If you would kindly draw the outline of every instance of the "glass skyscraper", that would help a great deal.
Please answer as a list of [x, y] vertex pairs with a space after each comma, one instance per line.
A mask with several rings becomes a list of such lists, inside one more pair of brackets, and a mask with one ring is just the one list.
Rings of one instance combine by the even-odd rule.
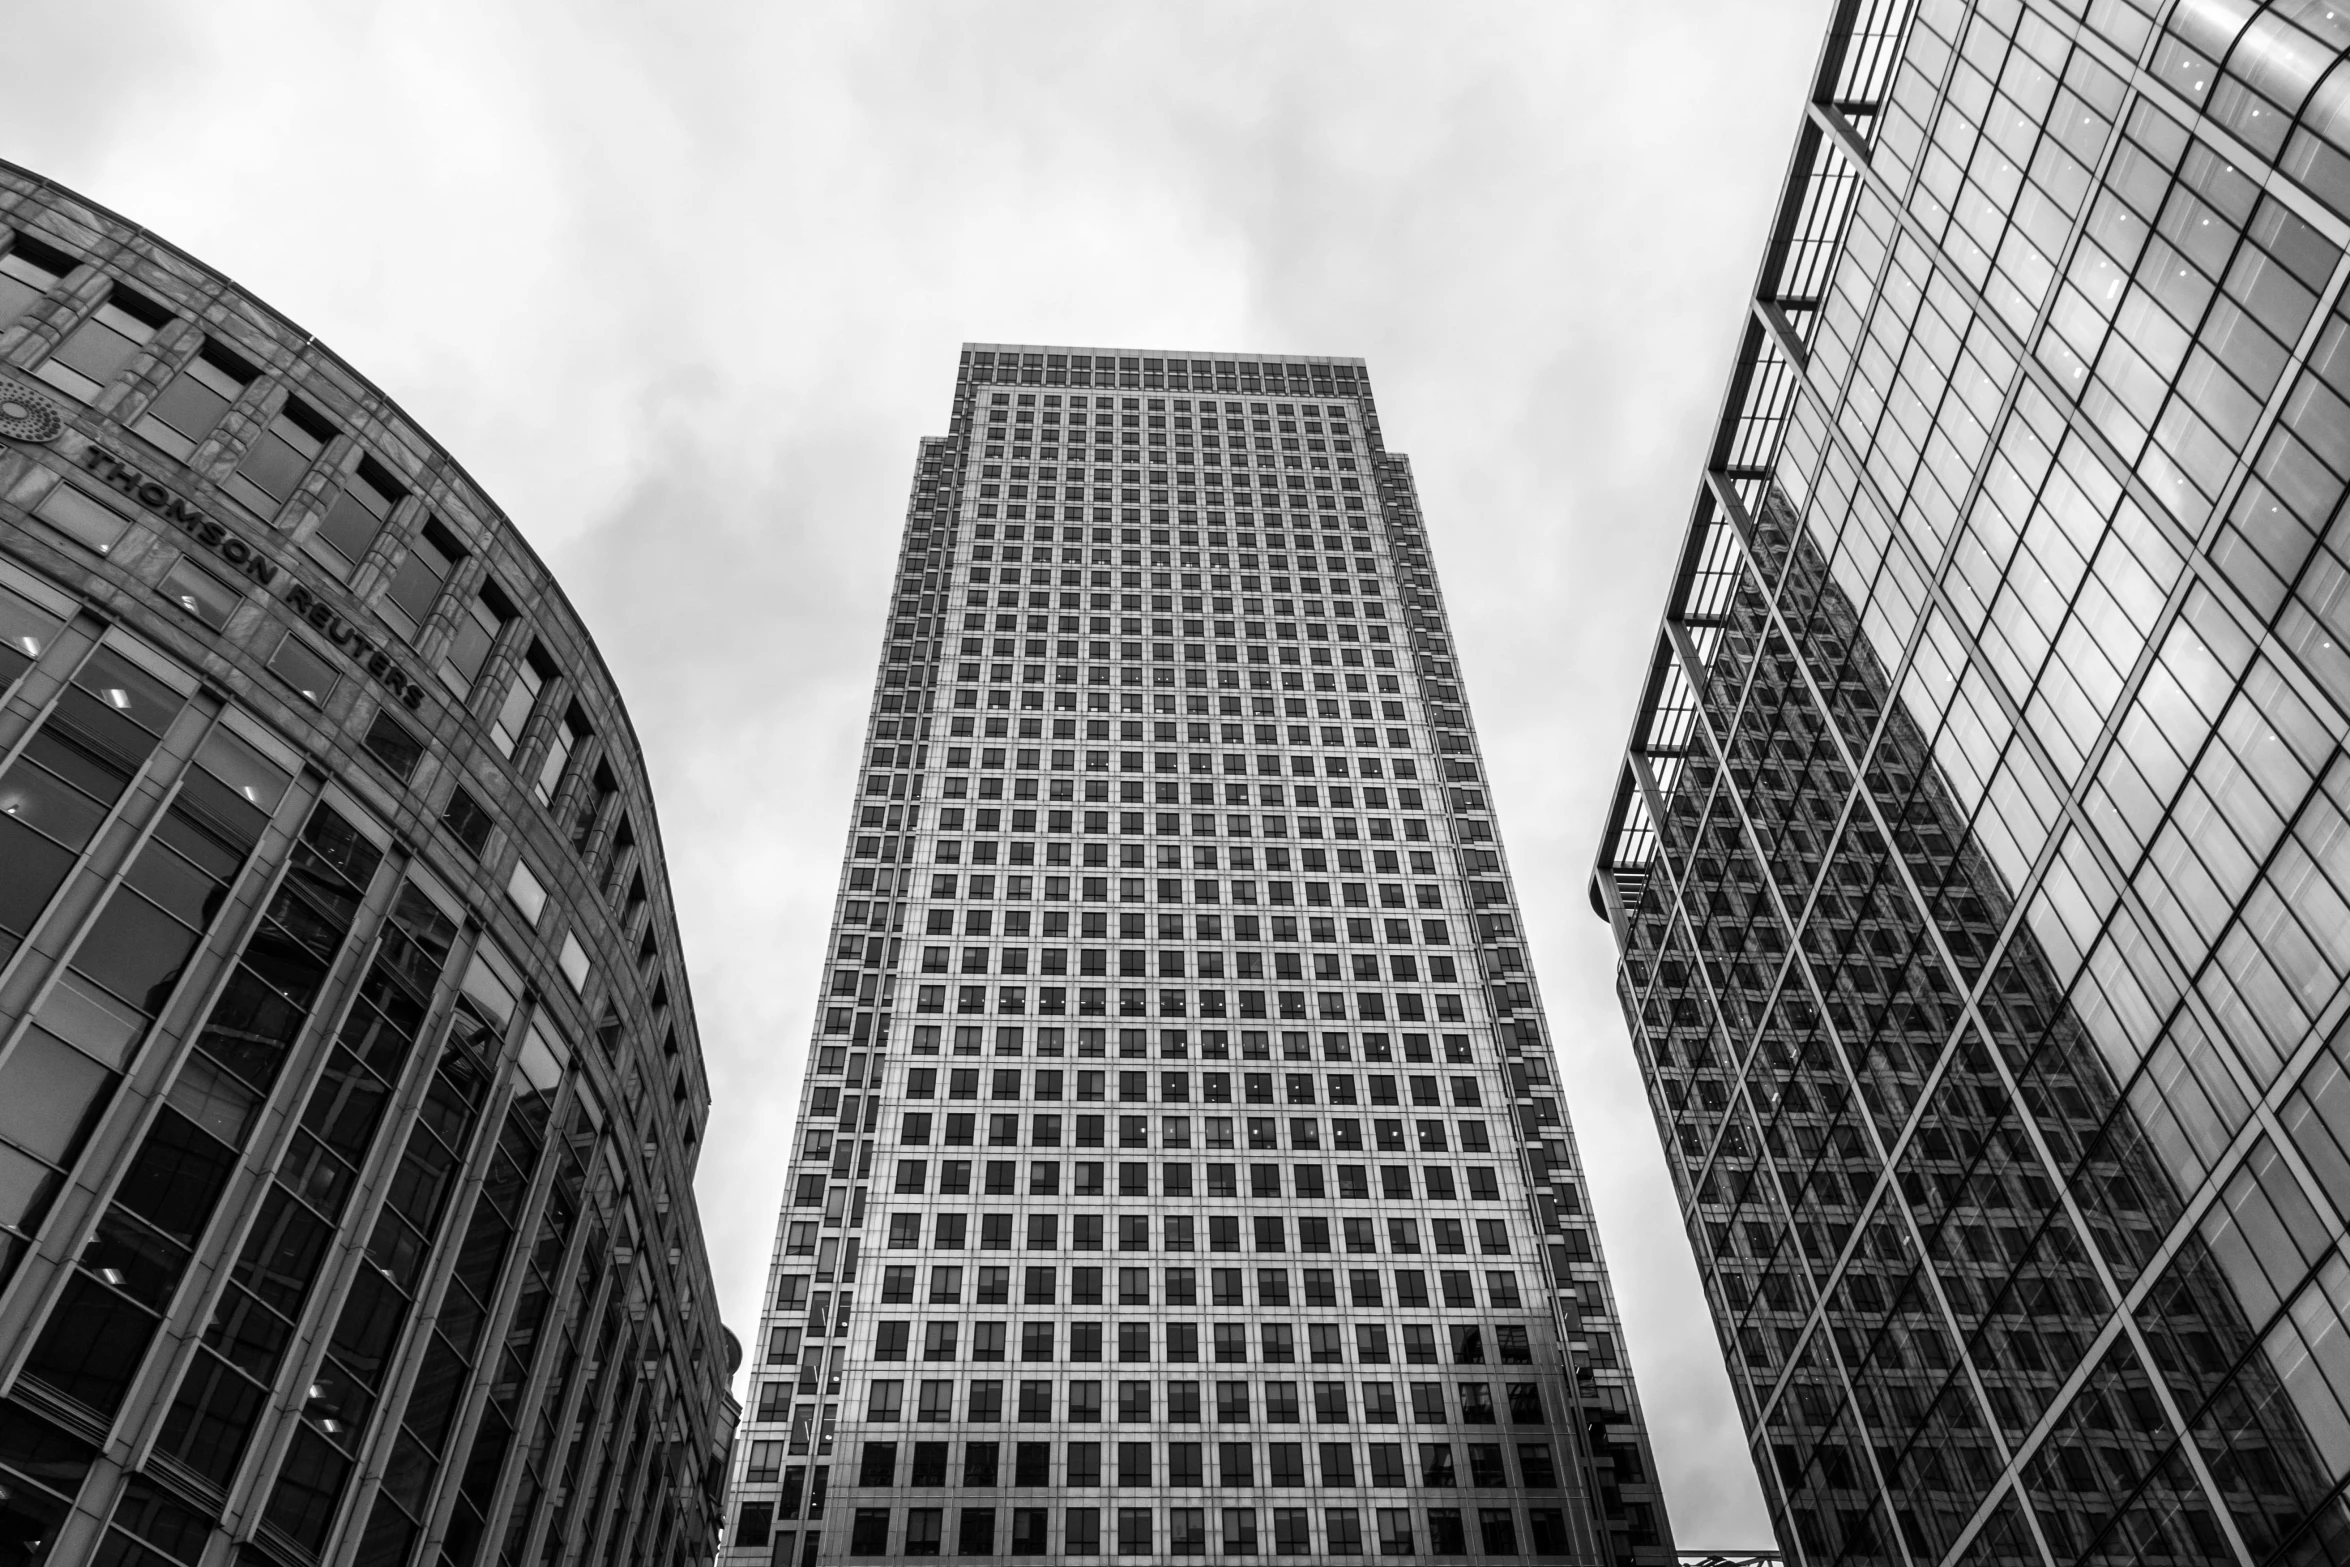
[[2342, 500], [2349, 469], [2350, 11], [2256, 0], [1863, 0], [1836, 8], [1645, 686], [1592, 890], [1621, 947], [1620, 992], [1782, 1546], [1801, 1563], [2317, 1563], [2350, 1559], [2350, 1337], [2350, 1076], [2350, 774]]
[[730, 1557], [779, 1563], [988, 1554], [1099, 1558], [1418, 1555], [1636, 1563], [1670, 1560], [1670, 1541], [1406, 459], [1389, 451], [1359, 362], [973, 345], [961, 355], [948, 434], [922, 444], [906, 518], [730, 1497]]

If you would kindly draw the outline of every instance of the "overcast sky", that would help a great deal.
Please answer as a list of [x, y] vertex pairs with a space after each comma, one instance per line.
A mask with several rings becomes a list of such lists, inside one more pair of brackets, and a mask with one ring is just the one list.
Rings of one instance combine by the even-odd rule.
[[1412, 456], [1679, 1542], [1762, 1546], [1770, 1535], [1611, 987], [1612, 947], [1583, 886], [1827, 9], [1826, 0], [1556, 0], [1533, 6], [630, 3], [123, 3], [12, 6], [0, 152], [168, 237], [274, 304], [366, 372], [465, 463], [551, 563], [621, 681], [653, 772], [716, 1106], [698, 1186], [727, 1320], [755, 1325], [860, 741], [917, 438], [944, 432], [958, 344], [965, 339], [1363, 356], [1392, 446]]

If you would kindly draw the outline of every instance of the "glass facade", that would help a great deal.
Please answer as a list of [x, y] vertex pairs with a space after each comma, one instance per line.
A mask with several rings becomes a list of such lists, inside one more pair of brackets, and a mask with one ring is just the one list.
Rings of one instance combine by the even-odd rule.
[[1423, 1555], [1663, 1564], [1671, 1545], [1406, 459], [1387, 450], [1360, 363], [976, 345], [963, 352], [948, 435], [922, 444], [903, 536], [730, 1499], [729, 1555], [780, 1564], [961, 1555], [1104, 1557]]
[[2350, 735], [2339, 509], [2350, 468], [2350, 307], [2341, 296], [2350, 212], [2350, 16], [2322, 4], [2247, 0], [1871, 0], [1840, 8], [1814, 87], [1592, 885], [1621, 947], [1620, 992], [1782, 1546], [1803, 1563], [2337, 1562], [2350, 1557], [2350, 1475], [2349, 1041]]
[[697, 1561], [715, 1552], [736, 1349], [717, 1318], [689, 1186], [707, 1101], [642, 768], [611, 681], [541, 565], [450, 459], [312, 337], [143, 231], [24, 172], [0, 165], [0, 1056], [0, 1561], [185, 1567]]

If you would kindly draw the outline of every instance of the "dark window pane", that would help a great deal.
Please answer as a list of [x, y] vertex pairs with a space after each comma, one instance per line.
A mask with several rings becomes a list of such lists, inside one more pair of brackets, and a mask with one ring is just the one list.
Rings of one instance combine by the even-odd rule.
[[478, 858], [486, 844], [492, 824], [489, 814], [470, 793], [460, 787], [454, 790], [442, 816], [443, 823], [457, 840], [472, 854]]
[[160, 1437], [159, 1449], [224, 1488], [233, 1477], [263, 1399], [262, 1389], [209, 1352], [199, 1352], [186, 1374]]
[[267, 1508], [266, 1519], [315, 1555], [323, 1544], [351, 1463], [316, 1431], [305, 1425], [298, 1427]]
[[159, 1113], [117, 1193], [116, 1202], [153, 1223], [165, 1234], [191, 1247], [199, 1237], [234, 1163], [233, 1152], [201, 1131], [180, 1112], [167, 1106]]
[[366, 748], [396, 779], [405, 782], [411, 777], [423, 754], [423, 743], [387, 711], [379, 710], [371, 724], [364, 742]]
[[25, 1366], [25, 1375], [109, 1418], [117, 1409], [157, 1327], [159, 1319], [87, 1275], [76, 1273], [56, 1302]]

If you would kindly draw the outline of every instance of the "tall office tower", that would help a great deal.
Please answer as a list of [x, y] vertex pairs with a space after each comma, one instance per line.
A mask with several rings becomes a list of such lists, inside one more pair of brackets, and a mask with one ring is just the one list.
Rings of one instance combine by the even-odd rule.
[[2341, 498], [2350, 464], [2350, 223], [2350, 19], [2322, 4], [1874, 0], [1836, 10], [1651, 668], [1592, 892], [1621, 944], [1620, 991], [1782, 1545], [1803, 1563], [2343, 1562], [2350, 1552], [2340, 1480], [2350, 1469], [2350, 1263], [2341, 1250], [2350, 1203], [2350, 994], [2350, 769]]
[[975, 345], [962, 353], [948, 435], [924, 442], [915, 475], [760, 1332], [748, 1427], [733, 1464], [731, 1551], [789, 1562], [991, 1554], [1075, 1557], [1461, 1555], [1636, 1563], [1670, 1559], [1664, 1520], [1406, 461], [1386, 449], [1361, 365]]
[[734, 1345], [718, 1319], [689, 1184], [708, 1102], [644, 769], [613, 681], [543, 564], [449, 455], [314, 336], [142, 228], [26, 172], [0, 164], [0, 1563], [124, 1567], [470, 1567], [707, 1560], [716, 1550]]

